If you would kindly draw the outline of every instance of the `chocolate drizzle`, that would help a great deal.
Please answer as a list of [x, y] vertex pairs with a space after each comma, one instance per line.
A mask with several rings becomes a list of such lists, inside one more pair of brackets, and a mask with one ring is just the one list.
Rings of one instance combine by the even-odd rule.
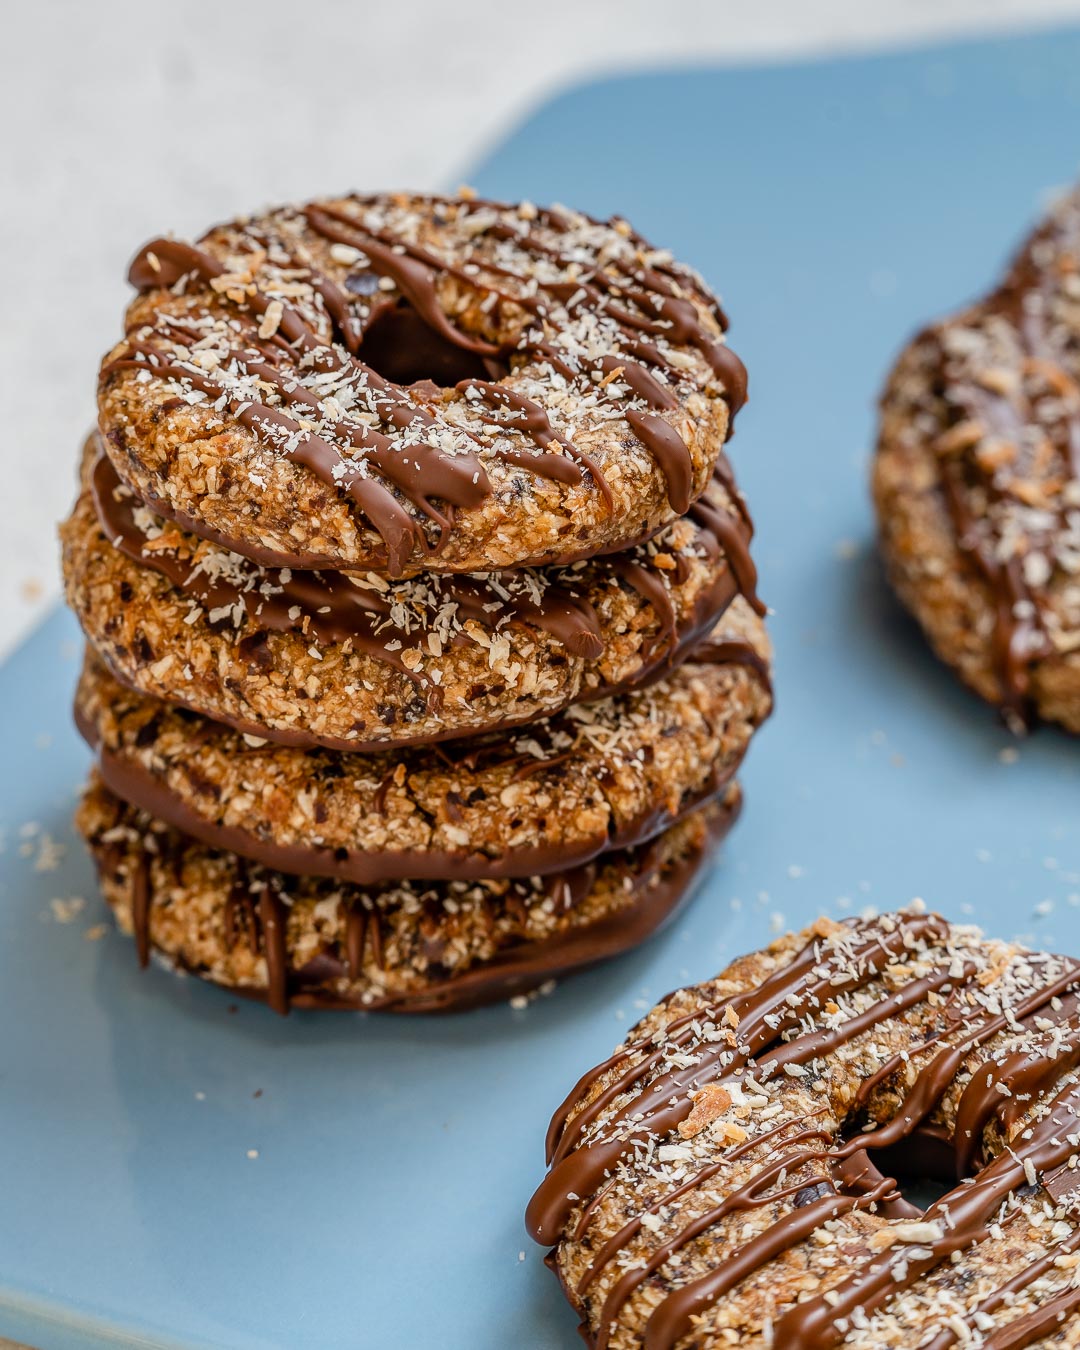
[[149, 964], [150, 942], [149, 914], [150, 908], [150, 859], [143, 851], [139, 856], [133, 871], [132, 883], [131, 910], [132, 922], [139, 965], [144, 968]]
[[[636, 251], [589, 245], [596, 255], [560, 254], [528, 229], [512, 230], [495, 211], [471, 237], [513, 242], [520, 271], [470, 248], [467, 263], [457, 264], [389, 227], [368, 224], [372, 201], [355, 200], [349, 209], [324, 203], [274, 217], [277, 226], [239, 227], [233, 257], [250, 251], [252, 271], [234, 275], [209, 251], [160, 238], [144, 246], [131, 265], [129, 279], [141, 292], [171, 291], [191, 308], [183, 318], [158, 308], [149, 322], [138, 322], [100, 374], [105, 384], [116, 373], [138, 369], [190, 390], [234, 418], [278, 453], [312, 471], [328, 487], [350, 499], [381, 538], [389, 575], [402, 575], [417, 554], [430, 563], [440, 554], [454, 526], [454, 511], [476, 508], [493, 490], [483, 463], [492, 455], [562, 484], [580, 484], [587, 473], [610, 513], [615, 499], [594, 457], [576, 448], [570, 435], [552, 426], [547, 410], [515, 388], [510, 362], [546, 365], [561, 379], [623, 414], [662, 468], [672, 511], [684, 513], [694, 492], [693, 462], [681, 435], [665, 417], [630, 406], [626, 398], [669, 414], [680, 407], [672, 384], [662, 384], [642, 362], [681, 384], [696, 383], [684, 361], [677, 368], [656, 343], [697, 349], [721, 385], [732, 416], [745, 399], [745, 373], [737, 357], [708, 330], [698, 306], [714, 307], [702, 284], [688, 273], [639, 261], [655, 251], [633, 236]], [[378, 278], [388, 282], [411, 314], [448, 348], [485, 362], [498, 379], [468, 378], [456, 386], [467, 407], [488, 407], [478, 420], [499, 429], [502, 439], [486, 440], [447, 419], [434, 385], [396, 385], [365, 360], [367, 324], [386, 346], [390, 300], [368, 301], [383, 292]], [[482, 337], [449, 317], [440, 289], [446, 281], [526, 316], [526, 326], [508, 346]], [[616, 349], [589, 365], [549, 340], [561, 305], [570, 318], [587, 315], [591, 330], [602, 324]], [[288, 243], [299, 228], [355, 255], [363, 265], [343, 289]], [[295, 275], [303, 275], [318, 304], [309, 313], [287, 299]], [[477, 209], [430, 199], [422, 207], [444, 221], [450, 212]], [[207, 342], [227, 333], [230, 348], [203, 360]], [[266, 258], [291, 279], [283, 293], [262, 262]], [[625, 230], [588, 223], [588, 230], [618, 242]], [[532, 454], [506, 441], [520, 432], [537, 444]], [[335, 389], [336, 409], [328, 421], [323, 387]], [[545, 226], [566, 232], [553, 213], [542, 214]], [[359, 285], [366, 269], [377, 278], [374, 286]], [[207, 308], [200, 310], [194, 296], [207, 292]], [[223, 323], [220, 312], [227, 304], [234, 318]]]
[[[632, 1041], [579, 1080], [553, 1118], [547, 1141], [551, 1170], [528, 1208], [529, 1231], [540, 1242], [559, 1241], [579, 1205], [572, 1241], [581, 1244], [625, 1165], [633, 1169], [690, 1116], [699, 1092], [712, 1083], [729, 1105], [741, 1082], [766, 1085], [797, 1066], [827, 1063], [844, 1045], [876, 1026], [927, 1004], [940, 1009], [937, 1029], [866, 1081], [849, 1109], [855, 1121], [874, 1093], [911, 1062], [915, 1076], [887, 1118], [841, 1137], [836, 1122], [791, 1119], [727, 1148], [659, 1194], [597, 1247], [570, 1297], [592, 1309], [586, 1341], [597, 1350], [606, 1348], [627, 1302], [647, 1283], [656, 1293], [641, 1342], [646, 1350], [674, 1350], [715, 1303], [782, 1253], [813, 1237], [827, 1221], [857, 1209], [872, 1209], [887, 1218], [907, 1219], [917, 1214], [872, 1160], [924, 1134], [946, 1145], [960, 1183], [922, 1213], [916, 1245], [883, 1246], [856, 1261], [829, 1289], [778, 1310], [770, 1343], [785, 1350], [831, 1350], [940, 1264], [984, 1240], [991, 1224], [1009, 1224], [1019, 1193], [1075, 1168], [1080, 1157], [1080, 1014], [1077, 1010], [1080, 964], [1035, 956], [1019, 964], [1028, 972], [1006, 1000], [1000, 986], [983, 996], [987, 973], [981, 963], [948, 956], [950, 930], [937, 916], [909, 913], [850, 924], [835, 942], [812, 941], [753, 990], [712, 1001], [704, 997], [666, 1023], [663, 1033]], [[999, 1350], [1024, 1350], [1080, 1309], [1080, 1293], [1073, 1284], [1036, 1303], [1037, 1310], [992, 1328], [986, 1321], [1080, 1247], [1080, 1231], [1072, 1228], [965, 1313], [926, 1323], [936, 1331], [924, 1350], [978, 1342]], [[945, 947], [945, 960], [838, 1023], [814, 1027], [825, 1001], [866, 988], [904, 953]], [[703, 1274], [680, 1279], [679, 1253], [732, 1215], [767, 1206], [776, 1217]], [[765, 1151], [765, 1163], [711, 1207], [697, 1212], [687, 1199], [752, 1149]], [[650, 1216], [680, 1214], [679, 1201], [693, 1217], [650, 1246], [647, 1257], [623, 1258]], [[938, 1107], [966, 1064], [969, 1076], [944, 1133]], [[607, 1285], [602, 1307], [591, 1301], [595, 1281], [620, 1262], [626, 1269]], [[998, 1055], [971, 1066], [971, 1054], [1000, 1035], [1009, 1038]]]

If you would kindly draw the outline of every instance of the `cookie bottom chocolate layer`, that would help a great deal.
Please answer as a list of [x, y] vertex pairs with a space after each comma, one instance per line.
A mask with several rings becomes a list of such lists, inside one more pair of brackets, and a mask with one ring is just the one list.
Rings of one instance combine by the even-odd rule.
[[134, 934], [140, 959], [145, 964], [153, 952], [175, 967], [248, 996], [264, 999], [282, 1014], [292, 1007], [431, 1012], [470, 1007], [527, 991], [560, 974], [595, 963], [636, 946], [665, 924], [685, 897], [711, 847], [729, 830], [742, 800], [734, 784], [722, 798], [680, 822], [647, 846], [608, 853], [585, 866], [539, 878], [469, 882], [416, 882], [368, 889], [314, 877], [294, 877], [249, 863], [231, 852], [212, 849], [122, 802], [93, 777], [76, 819], [94, 857], [105, 897], [123, 930]]

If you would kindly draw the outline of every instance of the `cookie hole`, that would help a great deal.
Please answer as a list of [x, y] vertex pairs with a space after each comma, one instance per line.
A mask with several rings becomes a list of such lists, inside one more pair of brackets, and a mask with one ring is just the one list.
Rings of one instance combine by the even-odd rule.
[[400, 299], [378, 308], [365, 328], [359, 358], [386, 379], [400, 385], [408, 385], [427, 380], [437, 386], [452, 387], [460, 381], [470, 379], [498, 379], [506, 374], [506, 366], [455, 345], [429, 326], [406, 300]]
[[917, 1131], [910, 1138], [890, 1147], [871, 1151], [868, 1155], [879, 1172], [895, 1180], [900, 1196], [910, 1205], [923, 1212], [944, 1195], [955, 1188], [959, 1180], [954, 1149], [949, 1141], [929, 1131]]

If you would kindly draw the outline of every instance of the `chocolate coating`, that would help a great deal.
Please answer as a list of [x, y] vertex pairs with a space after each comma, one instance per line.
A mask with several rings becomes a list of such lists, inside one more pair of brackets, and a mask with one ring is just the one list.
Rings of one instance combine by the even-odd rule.
[[733, 606], [722, 626], [733, 638], [715, 665], [686, 664], [653, 689], [573, 710], [517, 735], [464, 744], [362, 756], [249, 743], [229, 729], [124, 689], [92, 658], [85, 666], [76, 701], [77, 723], [97, 752], [102, 775], [114, 793], [218, 849], [228, 849], [280, 871], [333, 877], [359, 885], [405, 878], [529, 876], [584, 863], [605, 851], [645, 841], [723, 789], [736, 771], [754, 730], [772, 705], [768, 685], [757, 667], [768, 651], [757, 617]]
[[251, 997], [266, 999], [279, 1013], [293, 1007], [425, 1012], [457, 1010], [522, 993], [554, 977], [598, 962], [635, 946], [668, 921], [687, 894], [707, 854], [728, 829], [739, 808], [738, 789], [642, 849], [607, 854], [583, 869], [513, 882], [405, 884], [373, 891], [269, 872], [229, 853], [212, 850], [122, 803], [95, 781], [80, 808], [79, 823], [97, 863], [105, 896], [125, 928], [133, 932], [142, 959], [153, 949], [184, 969]]

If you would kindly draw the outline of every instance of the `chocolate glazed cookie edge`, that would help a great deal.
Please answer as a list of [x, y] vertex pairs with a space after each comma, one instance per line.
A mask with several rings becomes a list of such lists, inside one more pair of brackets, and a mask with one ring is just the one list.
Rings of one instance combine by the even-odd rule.
[[[428, 1013], [463, 1010], [532, 990], [542, 983], [630, 950], [663, 927], [688, 898], [701, 866], [737, 817], [742, 799], [736, 785], [701, 813], [643, 848], [607, 854], [586, 868], [517, 884], [513, 912], [524, 915], [529, 904], [548, 906], [555, 898], [564, 916], [547, 937], [509, 936], [498, 941], [493, 952], [449, 970], [441, 966], [436, 926], [421, 943], [427, 965], [422, 971], [394, 951], [393, 930], [379, 894], [346, 887], [338, 893], [336, 936], [323, 931], [317, 950], [298, 965], [297, 937], [290, 927], [292, 906], [306, 903], [303, 887], [329, 889], [327, 883], [253, 870], [235, 855], [217, 854], [218, 867], [236, 876], [218, 895], [221, 954], [239, 943], [263, 962], [242, 985], [186, 955], [173, 928], [183, 924], [188, 895], [201, 910], [207, 898], [187, 881], [185, 858], [205, 853], [204, 847], [121, 803], [105, 787], [93, 784], [78, 823], [92, 851], [108, 901], [133, 935], [141, 965], [156, 951], [179, 967], [243, 996], [266, 1001], [279, 1014], [294, 1008]], [[495, 927], [506, 887], [497, 884], [484, 904], [491, 907], [487, 927]], [[157, 907], [167, 894], [171, 928], [164, 930]], [[575, 920], [575, 912], [599, 905], [597, 914]]]

